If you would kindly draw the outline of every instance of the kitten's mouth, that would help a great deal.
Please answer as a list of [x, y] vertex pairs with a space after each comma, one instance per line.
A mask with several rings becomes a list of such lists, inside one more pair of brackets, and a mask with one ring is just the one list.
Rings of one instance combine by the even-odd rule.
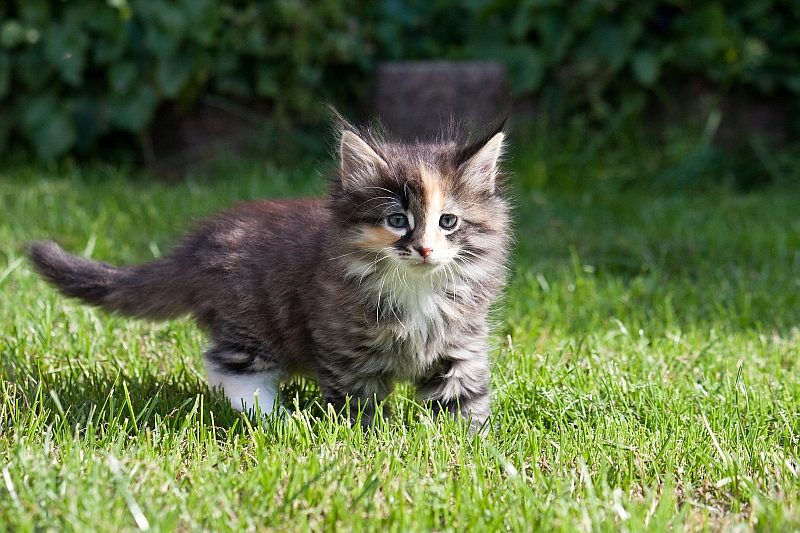
[[413, 267], [422, 270], [431, 270], [441, 265], [440, 263], [427, 260], [418, 260], [416, 261], [412, 261], [411, 264]]

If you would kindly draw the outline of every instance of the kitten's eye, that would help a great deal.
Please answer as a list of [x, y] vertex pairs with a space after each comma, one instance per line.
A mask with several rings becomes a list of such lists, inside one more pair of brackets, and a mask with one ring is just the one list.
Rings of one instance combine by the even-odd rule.
[[387, 222], [391, 227], [398, 228], [404, 228], [408, 227], [409, 223], [408, 218], [404, 215], [400, 213], [395, 213], [387, 216]]
[[455, 226], [458, 221], [458, 217], [454, 215], [450, 214], [443, 214], [440, 218], [439, 224], [441, 228], [447, 229], [451, 229]]

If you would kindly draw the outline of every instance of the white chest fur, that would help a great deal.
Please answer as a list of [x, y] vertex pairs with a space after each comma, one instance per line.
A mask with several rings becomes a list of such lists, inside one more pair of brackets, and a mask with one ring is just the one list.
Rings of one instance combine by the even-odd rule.
[[[388, 371], [401, 380], [413, 380], [424, 374], [434, 362], [444, 355], [447, 347], [447, 337], [454, 323], [464, 318], [457, 302], [445, 289], [445, 284], [431, 277], [419, 279], [401, 279], [391, 283], [381, 295], [382, 315], [390, 318], [383, 327], [379, 327], [379, 333], [375, 340], [375, 346], [385, 352], [383, 363]], [[467, 289], [457, 287], [462, 291]]]

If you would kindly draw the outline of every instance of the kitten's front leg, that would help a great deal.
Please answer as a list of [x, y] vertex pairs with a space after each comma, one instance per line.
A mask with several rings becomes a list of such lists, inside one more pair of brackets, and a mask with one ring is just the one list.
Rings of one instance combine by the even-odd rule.
[[392, 388], [390, 380], [383, 376], [339, 376], [328, 370], [320, 374], [319, 382], [324, 401], [332, 405], [337, 412], [342, 412], [349, 402], [349, 413], [342, 413], [349, 417], [351, 424], [356, 422], [360, 412], [360, 426], [365, 427], [370, 427], [374, 424], [376, 417], [389, 418], [384, 406], [385, 401]]
[[488, 360], [484, 350], [465, 357], [461, 353], [459, 358], [444, 359], [428, 377], [418, 384], [418, 395], [424, 400], [430, 403], [435, 414], [444, 409], [456, 419], [461, 418], [470, 422], [470, 433], [480, 430], [484, 434], [487, 430], [484, 423], [490, 414], [489, 397], [489, 388], [490, 374]]

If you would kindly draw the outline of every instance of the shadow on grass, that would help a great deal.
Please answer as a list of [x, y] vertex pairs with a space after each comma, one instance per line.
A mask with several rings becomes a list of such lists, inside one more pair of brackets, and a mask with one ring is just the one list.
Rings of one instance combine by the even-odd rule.
[[[135, 436], [148, 430], [178, 433], [189, 430], [196, 432], [214, 432], [217, 439], [229, 440], [235, 436], [247, 434], [247, 425], [255, 425], [259, 422], [253, 417], [248, 418], [233, 409], [226, 397], [219, 391], [210, 389], [200, 377], [183, 373], [169, 375], [138, 372], [136, 376], [130, 376], [101, 367], [85, 368], [64, 367], [57, 371], [43, 373], [34, 368], [9, 365], [7, 360], [5, 367], [5, 379], [0, 380], [0, 395], [3, 399], [0, 409], [0, 428], [22, 427], [44, 429], [49, 426], [66, 426], [79, 433], [91, 424], [94, 433], [112, 438], [120, 433]], [[313, 417], [323, 415], [318, 387], [308, 380], [296, 380], [284, 385], [281, 392], [283, 402], [291, 406], [295, 405]]]
[[[38, 438], [51, 427], [74, 434], [78, 438], [91, 432], [93, 440], [116, 442], [120, 437], [128, 439], [148, 438], [147, 434], [180, 436], [188, 432], [198, 436], [211, 435], [218, 442], [230, 442], [237, 437], [250, 438], [250, 428], [261, 426], [270, 439], [281, 439], [272, 426], [283, 423], [282, 417], [261, 420], [252, 414], [246, 415], [234, 410], [224, 394], [208, 387], [204, 380], [195, 375], [149, 373], [145, 370], [134, 377], [107, 370], [104, 366], [77, 368], [70, 366], [46, 373], [37, 372], [35, 368], [18, 366], [13, 370], [6, 364], [6, 375], [0, 381], [0, 431], [18, 427], [34, 434], [30, 437]], [[303, 378], [296, 378], [281, 385], [281, 406], [290, 413], [299, 412], [302, 423], [313, 427], [319, 424], [358, 428], [361, 414], [350, 405], [344, 408], [345, 412], [335, 415], [324, 402], [316, 382]], [[421, 417], [436, 417], [429, 406], [416, 401], [407, 385], [400, 385], [396, 394], [392, 394], [386, 401], [392, 420], [389, 424], [409, 427], [419, 423]], [[445, 414], [441, 421], [446, 425], [452, 421]]]

